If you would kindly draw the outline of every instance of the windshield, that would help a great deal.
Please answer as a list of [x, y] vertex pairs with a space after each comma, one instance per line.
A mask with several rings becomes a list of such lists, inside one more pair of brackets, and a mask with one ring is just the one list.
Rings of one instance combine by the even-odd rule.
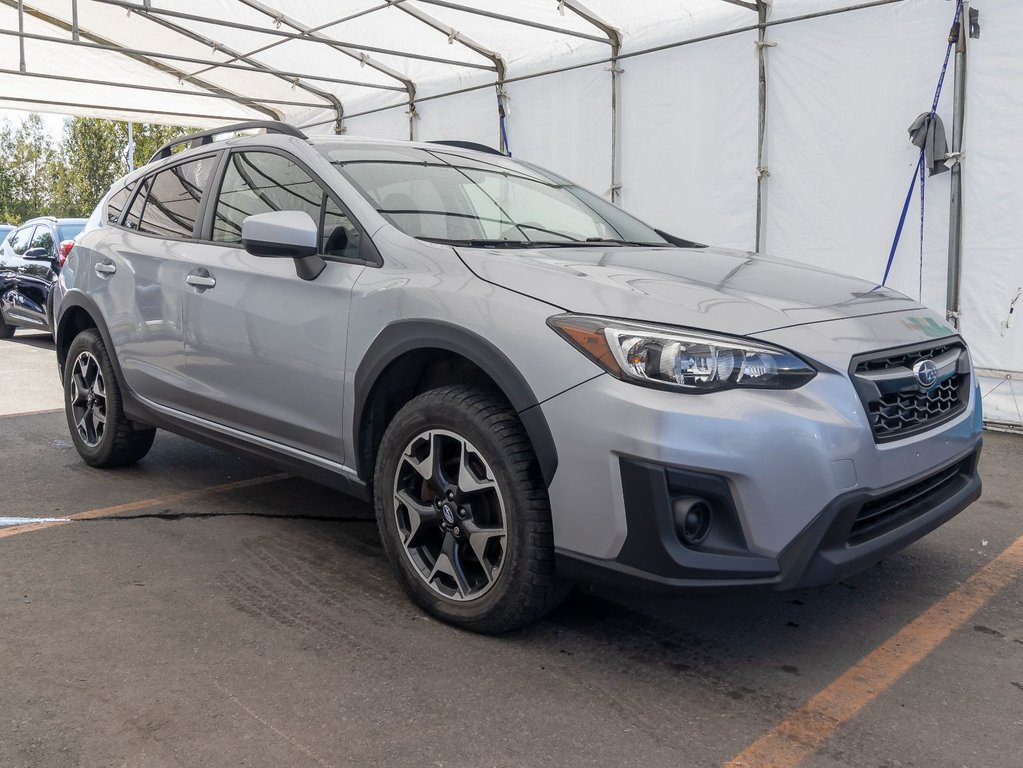
[[85, 221], [70, 223], [57, 223], [58, 234], [61, 241], [72, 240], [81, 233], [85, 226]]
[[425, 240], [477, 246], [553, 245], [622, 243], [661, 246], [670, 245], [656, 231], [606, 201], [560, 177], [500, 155], [465, 154], [440, 146], [436, 148], [323, 144], [319, 149], [352, 182], [386, 219], [408, 235]]

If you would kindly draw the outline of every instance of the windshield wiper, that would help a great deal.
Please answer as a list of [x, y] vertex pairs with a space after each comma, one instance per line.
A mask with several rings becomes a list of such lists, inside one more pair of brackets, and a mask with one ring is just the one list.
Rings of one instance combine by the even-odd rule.
[[585, 239], [585, 244], [592, 245], [636, 246], [641, 247], [665, 247], [669, 245], [668, 243], [657, 243], [633, 241], [619, 239], [594, 237]]
[[481, 239], [450, 239], [422, 236], [415, 238], [423, 241], [465, 247], [496, 248], [540, 248], [580, 246], [587, 244], [579, 241], [553, 241], [529, 240]]

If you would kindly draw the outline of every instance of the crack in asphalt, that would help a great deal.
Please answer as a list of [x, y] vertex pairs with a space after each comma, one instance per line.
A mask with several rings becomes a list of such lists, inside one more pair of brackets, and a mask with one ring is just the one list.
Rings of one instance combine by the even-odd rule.
[[95, 523], [109, 521], [122, 521], [152, 519], [168, 521], [176, 521], [188, 519], [204, 519], [226, 517], [240, 517], [299, 520], [342, 523], [373, 522], [373, 516], [337, 516], [258, 512], [163, 512], [161, 513], [143, 513], [135, 515], [114, 515], [94, 518], [78, 519], [70, 517], [0, 517], [0, 527], [30, 525], [42, 523]]
[[175, 513], [166, 512], [162, 513], [142, 513], [135, 515], [114, 515], [82, 520], [73, 520], [69, 522], [92, 522], [99, 523], [109, 521], [121, 521], [151, 519], [170, 521], [177, 521], [187, 519], [203, 519], [227, 517], [243, 517], [273, 519], [304, 520], [312, 521], [345, 523], [356, 522], [374, 522], [373, 518], [366, 516], [331, 516], [262, 512], [187, 512]]

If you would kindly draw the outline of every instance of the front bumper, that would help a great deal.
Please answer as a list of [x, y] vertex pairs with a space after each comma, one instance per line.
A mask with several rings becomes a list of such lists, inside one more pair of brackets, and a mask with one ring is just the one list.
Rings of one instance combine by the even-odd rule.
[[682, 545], [675, 528], [671, 507], [672, 499], [701, 492], [713, 501], [717, 526], [729, 527], [729, 501], [713, 477], [629, 459], [621, 459], [629, 534], [617, 558], [608, 560], [559, 551], [558, 570], [567, 579], [581, 582], [685, 590], [756, 586], [782, 590], [828, 586], [874, 564], [945, 523], [981, 496], [981, 480], [977, 470], [981, 447], [979, 440], [974, 450], [920, 478], [911, 478], [895, 487], [869, 491], [859, 490], [841, 495], [832, 502], [775, 558], [744, 551], [741, 529], [733, 528], [717, 541], [693, 549]]
[[[760, 585], [782, 590], [833, 583], [878, 561], [946, 522], [981, 495], [977, 464], [981, 443], [980, 395], [974, 388], [962, 413], [925, 433], [886, 443], [875, 443], [862, 403], [846, 374], [824, 371], [801, 389], [785, 391], [730, 390], [702, 397], [642, 388], [605, 375], [587, 382], [540, 405], [557, 443], [559, 466], [550, 492], [560, 573], [577, 581], [632, 581], [677, 588], [697, 588]], [[726, 521], [704, 545], [693, 548], [680, 543], [673, 514], [673, 501], [686, 495], [715, 499], [715, 519]], [[856, 517], [868, 506], [868, 515], [891, 502], [899, 508], [883, 524], [865, 532]]]

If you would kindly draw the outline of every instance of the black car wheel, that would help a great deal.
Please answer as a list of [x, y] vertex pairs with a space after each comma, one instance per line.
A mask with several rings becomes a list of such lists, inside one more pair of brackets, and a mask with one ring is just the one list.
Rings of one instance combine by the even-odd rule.
[[0, 339], [8, 339], [12, 337], [16, 329], [15, 326], [6, 323], [1, 312], [0, 313]]
[[423, 393], [404, 406], [389, 424], [379, 450], [374, 482], [376, 515], [385, 551], [401, 585], [417, 604], [443, 620], [471, 630], [492, 633], [508, 631], [535, 620], [556, 606], [563, 596], [555, 576], [553, 536], [549, 501], [533, 449], [515, 412], [499, 394], [452, 385]]
[[64, 372], [64, 391], [65, 409], [71, 436], [77, 450], [85, 462], [96, 467], [112, 467], [132, 464], [143, 458], [151, 448], [155, 437], [155, 429], [136, 430], [125, 417], [119, 389], [108, 354], [98, 331], [89, 329], [76, 336], [70, 346]]

